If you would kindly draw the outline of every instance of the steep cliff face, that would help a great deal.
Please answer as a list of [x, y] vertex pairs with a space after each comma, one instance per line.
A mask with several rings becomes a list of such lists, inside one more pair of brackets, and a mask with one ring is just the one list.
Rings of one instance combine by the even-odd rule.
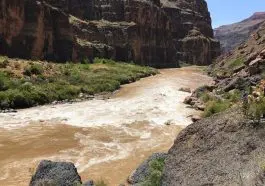
[[32, 58], [54, 60], [63, 62], [69, 60], [77, 61], [84, 58], [103, 57], [126, 61], [134, 61], [138, 64], [148, 65], [158, 67], [177, 67], [180, 60], [194, 64], [204, 65], [211, 63], [212, 59], [219, 55], [219, 43], [213, 39], [213, 31], [211, 27], [211, 18], [204, 0], [191, 1], [177, 0], [173, 1], [161, 0], [117, 0], [105, 1], [85, 0], [81, 1], [75, 0], [60, 1], [56, 0], [37, 1], [33, 0], [1, 0], [0, 7], [1, 11], [0, 20], [0, 53], [15, 57]]
[[72, 27], [69, 22], [66, 14], [50, 6], [44, 2], [34, 1], [12, 0], [1, 0], [0, 9], [1, 9], [0, 22], [0, 54], [6, 54], [11, 57], [19, 57], [29, 59], [48, 59], [61, 61], [65, 61], [72, 58], [73, 40]]
[[215, 29], [214, 31], [215, 33], [215, 37], [219, 40], [221, 44], [222, 52], [225, 53], [230, 51], [240, 44], [247, 40], [250, 34], [259, 28], [259, 27], [265, 20], [265, 12], [258, 12], [256, 13], [255, 13], [250, 17], [238, 23], [236, 23], [229, 25], [225, 25]]
[[244, 78], [246, 77], [250, 77], [254, 75], [260, 77], [257, 79], [261, 79], [261, 75], [265, 70], [264, 64], [264, 60], [265, 46], [265, 20], [256, 31], [252, 33], [246, 41], [240, 45], [230, 52], [222, 55], [217, 58], [216, 62], [212, 65], [210, 69], [211, 73], [219, 79], [229, 79], [231, 80], [238, 77]]

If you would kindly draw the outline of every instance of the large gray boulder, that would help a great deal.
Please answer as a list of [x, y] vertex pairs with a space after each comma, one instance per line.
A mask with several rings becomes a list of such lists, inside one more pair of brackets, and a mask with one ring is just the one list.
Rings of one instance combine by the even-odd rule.
[[74, 164], [69, 162], [54, 162], [46, 160], [42, 160], [44, 161], [41, 161], [36, 171], [35, 175], [33, 175], [31, 181], [29, 185], [32, 186], [44, 186], [42, 185], [49, 186], [77, 186], [82, 184], [81, 178], [80, 177]]
[[201, 120], [190, 125], [180, 133], [168, 153], [165, 163], [161, 186], [248, 186], [265, 186], [265, 170], [264, 166], [265, 152], [265, 130], [264, 123], [262, 123], [258, 126], [253, 125], [244, 115], [240, 108], [233, 108], [225, 112], [220, 113], [208, 118]]

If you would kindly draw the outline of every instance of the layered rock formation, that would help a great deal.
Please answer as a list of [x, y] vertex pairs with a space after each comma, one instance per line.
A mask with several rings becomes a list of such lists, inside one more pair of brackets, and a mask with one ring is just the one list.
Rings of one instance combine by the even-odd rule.
[[225, 53], [230, 51], [240, 44], [246, 41], [251, 33], [255, 31], [265, 20], [265, 12], [258, 12], [256, 13], [255, 13], [250, 17], [240, 22], [229, 25], [225, 25], [215, 29], [214, 31], [215, 33], [215, 37], [220, 41], [221, 45], [222, 52]]
[[265, 21], [261, 25], [256, 31], [252, 33], [246, 42], [240, 45], [231, 52], [221, 56], [217, 59], [215, 64], [210, 66], [209, 71], [212, 75], [216, 77], [216, 86], [226, 91], [232, 90], [234, 86], [239, 83], [239, 79], [241, 83], [244, 87], [257, 84], [263, 77], [262, 73], [263, 74], [265, 70]]
[[203, 0], [192, 1], [180, 0], [169, 1], [165, 0], [118, 0], [104, 1], [86, 0], [82, 1], [74, 0], [48, 0], [44, 1], [28, 0], [1, 0], [0, 7], [1, 12], [0, 19], [0, 53], [12, 57], [20, 57], [24, 58], [53, 60], [63, 62], [70, 60], [77, 61], [86, 58], [102, 57], [125, 61], [133, 61], [139, 64], [148, 65], [158, 67], [177, 67], [179, 61], [183, 61], [195, 64], [203, 65], [211, 63], [212, 59], [219, 55], [219, 43], [213, 39], [213, 32], [211, 26], [211, 19], [208, 11], [206, 2]]

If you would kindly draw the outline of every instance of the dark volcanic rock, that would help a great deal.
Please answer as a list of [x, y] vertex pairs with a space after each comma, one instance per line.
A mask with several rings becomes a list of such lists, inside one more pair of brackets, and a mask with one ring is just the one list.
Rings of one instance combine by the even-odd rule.
[[202, 186], [209, 185], [213, 186], [236, 185], [245, 185], [249, 186], [260, 185], [264, 185], [264, 172], [265, 144], [265, 130], [264, 126], [256, 127], [252, 126], [244, 117], [242, 112], [237, 108], [235, 108], [226, 112], [215, 115], [212, 117], [204, 119], [190, 125], [179, 134], [169, 152], [165, 162], [165, 166], [161, 185], [166, 186]]
[[143, 182], [148, 175], [149, 171], [149, 163], [154, 160], [162, 158], [166, 158], [167, 156], [167, 154], [165, 153], [155, 153], [152, 155], [139, 166], [128, 178], [128, 182], [131, 184], [135, 184]]
[[35, 176], [34, 174], [31, 180], [30, 185], [30, 186], [51, 185], [70, 186], [81, 185], [82, 183], [80, 176], [79, 176], [75, 167], [73, 163], [65, 162], [55, 162], [44, 160], [39, 164], [39, 165], [36, 171]]
[[265, 12], [260, 12], [253, 14], [251, 17], [240, 22], [229, 25], [222, 26], [214, 30], [216, 39], [218, 39], [221, 43], [221, 47], [223, 52], [228, 52], [247, 40], [251, 33], [259, 28], [259, 27], [265, 20]]
[[219, 55], [219, 43], [213, 39], [213, 31], [211, 27], [211, 20], [205, 0], [184, 0], [180, 1], [154, 0], [114, 0], [106, 1], [84, 0], [46, 0], [41, 1], [33, 0], [1, 0], [0, 7], [0, 53], [8, 56], [25, 58], [53, 60], [63, 62], [69, 60], [78, 61], [86, 58], [91, 59], [98, 57], [112, 58], [118, 60], [129, 61], [133, 61], [139, 64], [148, 65], [158, 67], [177, 67], [180, 60], [194, 64], [204, 65], [211, 63], [213, 59]]

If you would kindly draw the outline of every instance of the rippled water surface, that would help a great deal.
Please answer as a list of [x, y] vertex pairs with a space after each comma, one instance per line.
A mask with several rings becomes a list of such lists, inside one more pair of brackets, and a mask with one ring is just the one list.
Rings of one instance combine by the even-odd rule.
[[[137, 82], [131, 84], [125, 85], [108, 100], [92, 100], [78, 103], [57, 105], [50, 105], [21, 110], [17, 113], [0, 114], [0, 185], [28, 185], [31, 176], [40, 160], [45, 159], [60, 161], [71, 161], [75, 163], [83, 180], [90, 179], [98, 180], [103, 179], [110, 185], [117, 185], [120, 183], [125, 183], [128, 175], [142, 161], [147, 157], [154, 152], [167, 151], [173, 143], [176, 136], [181, 129], [190, 123], [189, 115], [196, 114], [197, 111], [188, 108], [182, 103], [185, 97], [190, 94], [178, 91], [179, 87], [189, 87], [194, 90], [198, 86], [211, 83], [212, 80], [201, 72], [198, 67], [186, 67], [181, 69], [168, 69], [160, 70], [161, 74], [151, 77], [145, 78]], [[164, 125], [170, 120], [171, 125]]]

